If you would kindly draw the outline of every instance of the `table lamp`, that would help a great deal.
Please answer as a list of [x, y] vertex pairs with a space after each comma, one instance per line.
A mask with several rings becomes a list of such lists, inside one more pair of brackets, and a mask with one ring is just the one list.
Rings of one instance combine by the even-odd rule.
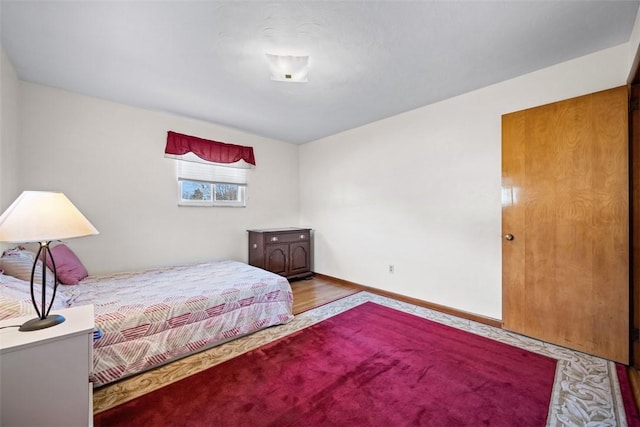
[[[49, 247], [51, 241], [67, 239], [99, 234], [97, 230], [70, 201], [62, 192], [36, 191], [24, 191], [5, 211], [0, 217], [0, 242], [27, 243], [36, 241], [40, 245], [32, 268], [30, 285], [32, 302], [38, 317], [27, 321], [20, 327], [19, 331], [32, 331], [47, 328], [61, 323], [65, 320], [63, 316], [49, 313], [52, 307], [58, 285], [57, 273], [54, 260]], [[40, 305], [36, 300], [34, 292], [34, 276], [38, 260], [42, 260], [42, 288]], [[47, 256], [50, 259], [54, 276], [54, 289], [49, 303], [47, 305], [46, 292]]]

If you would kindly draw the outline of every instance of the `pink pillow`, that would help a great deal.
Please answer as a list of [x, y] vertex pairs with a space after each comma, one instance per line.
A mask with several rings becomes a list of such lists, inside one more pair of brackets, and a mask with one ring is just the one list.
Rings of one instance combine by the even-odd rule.
[[[61, 283], [68, 285], [77, 285], [79, 281], [88, 276], [88, 272], [81, 262], [72, 250], [62, 243], [51, 248], [51, 253], [54, 259], [58, 277]], [[47, 266], [51, 269], [53, 269], [50, 259], [47, 259]]]

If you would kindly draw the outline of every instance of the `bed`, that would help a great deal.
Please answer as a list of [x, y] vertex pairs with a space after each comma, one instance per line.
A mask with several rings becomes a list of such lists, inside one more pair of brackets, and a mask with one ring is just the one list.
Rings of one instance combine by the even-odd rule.
[[[102, 337], [94, 341], [94, 368], [90, 380], [98, 387], [267, 327], [286, 323], [292, 319], [292, 295], [290, 285], [285, 278], [240, 262], [223, 260], [212, 262], [163, 268], [131, 273], [123, 273], [86, 277], [74, 286], [59, 285], [53, 309], [93, 304], [96, 328], [102, 333]], [[29, 282], [4, 274], [0, 274], [0, 319], [35, 314], [29, 292]]]

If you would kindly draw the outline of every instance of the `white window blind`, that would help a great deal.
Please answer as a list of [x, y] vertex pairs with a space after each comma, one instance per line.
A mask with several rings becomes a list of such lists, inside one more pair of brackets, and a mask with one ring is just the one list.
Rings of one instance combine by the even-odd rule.
[[178, 180], [185, 180], [215, 183], [247, 185], [247, 169], [223, 166], [210, 163], [207, 164], [178, 160]]

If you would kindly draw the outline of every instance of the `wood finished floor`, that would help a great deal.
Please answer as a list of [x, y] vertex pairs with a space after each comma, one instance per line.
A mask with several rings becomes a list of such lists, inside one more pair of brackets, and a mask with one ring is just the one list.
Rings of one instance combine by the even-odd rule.
[[[293, 313], [297, 314], [350, 295], [362, 290], [358, 288], [339, 282], [317, 277], [312, 277], [311, 279], [292, 282], [290, 287], [293, 291]], [[631, 387], [636, 406], [640, 408], [640, 374], [637, 369], [630, 367], [628, 369]]]
[[315, 277], [306, 280], [292, 281], [291, 284], [293, 295], [293, 313], [297, 314], [314, 308], [347, 296], [359, 292], [361, 289], [326, 279]]
[[[350, 295], [361, 290], [361, 289], [338, 282], [317, 277], [312, 277], [311, 279], [294, 282], [291, 283], [294, 297], [293, 312], [297, 314]], [[637, 369], [629, 366], [628, 370], [632, 391], [636, 407], [640, 408], [640, 374]]]
[[[313, 277], [309, 279], [291, 282], [294, 301], [293, 306], [294, 315], [304, 312], [358, 292], [363, 289], [343, 283], [324, 278], [317, 277]], [[640, 406], [640, 376], [634, 368], [630, 368], [629, 371], [632, 388], [636, 404]], [[108, 393], [109, 385], [102, 388], [101, 393]]]

